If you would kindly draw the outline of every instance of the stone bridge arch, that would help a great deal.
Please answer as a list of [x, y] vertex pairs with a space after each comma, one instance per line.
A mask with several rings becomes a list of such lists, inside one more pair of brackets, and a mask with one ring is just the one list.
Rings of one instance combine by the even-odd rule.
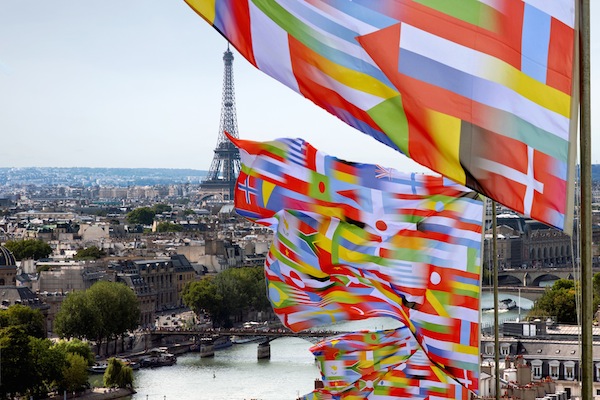
[[520, 279], [514, 274], [499, 273], [498, 276], [498, 285], [501, 286], [524, 286], [523, 281]]
[[539, 285], [545, 281], [552, 281], [560, 279], [565, 279], [574, 280], [573, 274], [572, 270], [566, 269], [559, 269], [553, 268], [551, 269], [514, 269], [499, 271], [498, 275], [499, 285], [508, 287], [509, 286], [515, 286], [542, 287]]
[[555, 281], [561, 279], [565, 279], [574, 280], [572, 274], [569, 274], [565, 277], [561, 277], [551, 273], [540, 275], [539, 275], [532, 281], [530, 286], [533, 286], [540, 287], [540, 284], [545, 281]]

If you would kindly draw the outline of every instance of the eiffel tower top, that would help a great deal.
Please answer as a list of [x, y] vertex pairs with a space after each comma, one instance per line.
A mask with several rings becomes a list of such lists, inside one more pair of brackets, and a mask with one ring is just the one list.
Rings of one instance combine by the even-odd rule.
[[201, 183], [201, 188], [205, 190], [227, 192], [227, 196], [223, 195], [228, 201], [233, 199], [235, 184], [236, 180], [241, 168], [239, 151], [224, 134], [225, 131], [232, 136], [237, 138], [239, 137], [237, 123], [234, 86], [233, 81], [233, 70], [232, 66], [234, 57], [228, 46], [223, 56], [224, 66], [224, 75], [221, 113], [219, 131], [217, 146], [214, 152], [214, 157], [207, 178]]
[[222, 97], [221, 117], [219, 131], [219, 143], [227, 141], [224, 131], [235, 137], [239, 137], [238, 132], [236, 111], [235, 96], [233, 77], [233, 62], [234, 58], [233, 53], [229, 50], [229, 44], [223, 56], [224, 66], [223, 90]]

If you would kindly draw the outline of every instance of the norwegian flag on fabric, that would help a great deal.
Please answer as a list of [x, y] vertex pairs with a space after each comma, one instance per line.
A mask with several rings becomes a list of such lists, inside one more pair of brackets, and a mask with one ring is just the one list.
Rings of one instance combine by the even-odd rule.
[[575, 0], [386, 0], [185, 0], [189, 5], [234, 45], [241, 54], [255, 66], [355, 128], [410, 157], [416, 161], [517, 211], [570, 233], [572, 229], [577, 100], [573, 72], [576, 66], [575, 49]]
[[[479, 364], [479, 327], [480, 263], [483, 204], [476, 193], [440, 177], [401, 173], [375, 165], [351, 163], [324, 154], [300, 139], [289, 139], [260, 143], [230, 138], [240, 149], [242, 168], [236, 187], [235, 204], [237, 212], [274, 230], [274, 238], [264, 265], [269, 297], [275, 311], [285, 325], [295, 331], [343, 320], [355, 320], [385, 316], [398, 320], [408, 329], [431, 363], [448, 376], [444, 381], [461, 379], [466, 389], [477, 391]], [[425, 396], [434, 393], [437, 384], [422, 382], [421, 393]], [[261, 195], [248, 195], [248, 185]]]

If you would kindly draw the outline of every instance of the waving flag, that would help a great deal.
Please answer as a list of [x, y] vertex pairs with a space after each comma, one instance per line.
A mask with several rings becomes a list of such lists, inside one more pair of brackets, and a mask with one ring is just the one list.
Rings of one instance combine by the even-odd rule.
[[450, 377], [428, 359], [424, 351], [415, 340], [408, 328], [402, 328], [396, 330], [350, 333], [337, 336], [321, 342], [311, 349], [316, 359], [323, 376], [324, 387], [304, 397], [305, 400], [348, 399], [410, 400], [431, 398], [442, 399], [468, 399], [469, 394], [465, 387]]
[[452, 379], [462, 382], [467, 389], [476, 391], [479, 366], [479, 326], [480, 264], [483, 206], [476, 193], [441, 177], [402, 173], [375, 165], [351, 163], [323, 154], [301, 139], [285, 139], [261, 143], [230, 138], [240, 149], [242, 168], [235, 191], [235, 203], [238, 213], [275, 230], [274, 240], [267, 256], [265, 267], [269, 297], [275, 311], [286, 326], [295, 331], [344, 320], [354, 320], [385, 316], [394, 318], [407, 327], [430, 361]]
[[188, 4], [229, 40], [252, 64], [357, 129], [412, 158], [416, 161], [517, 211], [570, 233], [572, 224], [575, 127], [577, 99], [574, 92], [575, 42], [575, 0], [387, 0], [185, 0]]

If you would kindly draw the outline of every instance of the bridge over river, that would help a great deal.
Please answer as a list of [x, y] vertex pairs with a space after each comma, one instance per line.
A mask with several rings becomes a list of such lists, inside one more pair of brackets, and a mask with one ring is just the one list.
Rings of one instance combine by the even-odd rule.
[[[293, 332], [284, 328], [256, 329], [239, 328], [223, 329], [210, 329], [212, 328], [200, 329], [164, 328], [151, 331], [146, 334], [150, 339], [150, 342], [154, 345], [162, 344], [166, 341], [171, 342], [191, 341], [200, 353], [201, 357], [213, 357], [216, 346], [220, 338], [237, 336], [238, 337], [250, 337], [259, 338], [257, 353], [257, 359], [266, 359], [270, 358], [270, 342], [281, 337], [297, 337], [304, 338], [314, 343], [321, 339], [337, 335], [344, 332], [325, 330], [317, 330], [297, 332]], [[168, 340], [167, 338], [174, 336], [178, 338], [174, 340]]]
[[151, 331], [150, 334], [154, 340], [169, 336], [183, 336], [203, 338], [213, 338], [223, 336], [255, 337], [258, 336], [268, 339], [267, 341], [273, 340], [279, 337], [323, 338], [334, 336], [344, 332], [325, 330], [316, 330], [296, 332], [284, 328], [258, 329], [235, 328], [225, 329], [210, 329], [212, 328], [201, 329], [164, 328]]
[[[535, 268], [513, 269], [506, 269], [498, 271], [498, 278], [499, 286], [506, 287], [510, 286], [533, 287], [541, 287], [548, 286], [549, 283], [560, 279], [566, 279], [573, 280], [575, 275], [572, 267], [568, 268]], [[597, 267], [593, 268], [593, 273], [600, 272], [600, 268]]]

